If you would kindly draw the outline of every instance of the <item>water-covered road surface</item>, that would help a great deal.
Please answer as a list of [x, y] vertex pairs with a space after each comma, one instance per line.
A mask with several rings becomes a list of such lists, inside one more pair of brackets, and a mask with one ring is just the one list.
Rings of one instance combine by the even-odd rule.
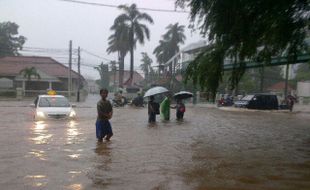
[[97, 143], [95, 137], [96, 102], [98, 97], [93, 96], [86, 102], [78, 105], [76, 111], [79, 117], [76, 121], [46, 121], [32, 122], [31, 107], [0, 107], [0, 114], [0, 185], [1, 189], [49, 189], [53, 190], [66, 189], [78, 190], [101, 189], [196, 189], [254, 190], [263, 189], [310, 189], [310, 119], [309, 115], [285, 113], [263, 112], [234, 112], [215, 109], [194, 107], [188, 106], [184, 122], [176, 122], [173, 109], [171, 122], [159, 122], [155, 125], [148, 125], [147, 121], [146, 108], [115, 108], [112, 123], [114, 135], [110, 142]]

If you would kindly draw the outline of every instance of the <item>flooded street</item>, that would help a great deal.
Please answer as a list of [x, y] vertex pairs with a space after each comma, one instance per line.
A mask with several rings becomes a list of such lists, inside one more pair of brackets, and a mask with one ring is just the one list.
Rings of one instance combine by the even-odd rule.
[[172, 120], [163, 124], [157, 116], [157, 125], [148, 125], [146, 108], [114, 108], [114, 116], [111, 121], [114, 134], [110, 142], [104, 142], [98, 145], [95, 138], [96, 102], [99, 98], [91, 95], [86, 102], [78, 104], [76, 111], [79, 118], [75, 121], [45, 121], [33, 122], [30, 107], [2, 106], [0, 112], [0, 140], [1, 144], [0, 153], [0, 184], [3, 189], [50, 189], [54, 190], [65, 189], [79, 190], [84, 189], [167, 189], [218, 189], [237, 190], [252, 189], [310, 189], [310, 117], [306, 114], [263, 112], [237, 112], [225, 111], [212, 108], [192, 107], [188, 105], [184, 122], [175, 121], [175, 110], [171, 110]]

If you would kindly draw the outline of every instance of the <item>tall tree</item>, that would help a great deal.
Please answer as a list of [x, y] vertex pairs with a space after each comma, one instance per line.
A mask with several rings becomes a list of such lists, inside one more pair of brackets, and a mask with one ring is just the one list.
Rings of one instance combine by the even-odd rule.
[[168, 51], [170, 51], [169, 46], [167, 41], [161, 40], [160, 39], [159, 44], [154, 50], [153, 53], [155, 54], [157, 61], [159, 64], [159, 71], [161, 74], [164, 70], [164, 66], [163, 64], [167, 62], [169, 59], [171, 55], [169, 54], [172, 54]]
[[119, 87], [121, 87], [123, 86], [124, 66], [124, 61], [125, 57], [129, 50], [130, 49], [129, 44], [129, 27], [126, 23], [120, 22], [116, 23], [114, 23], [114, 25], [110, 28], [114, 33], [108, 38], [109, 42], [108, 41], [109, 47], [107, 48], [107, 52], [110, 53], [118, 52], [119, 66]]
[[109, 81], [110, 83], [109, 78], [110, 78], [109, 75], [109, 66], [110, 65], [106, 64], [101, 63], [101, 64], [95, 67], [94, 68], [98, 71], [100, 76], [100, 81], [99, 79], [98, 83], [101, 88], [105, 88], [109, 89]]
[[27, 67], [23, 69], [20, 71], [20, 73], [21, 75], [29, 81], [30, 81], [32, 77], [40, 79], [41, 77], [39, 73], [37, 71], [35, 67]]
[[190, 15], [191, 17], [192, 25], [197, 26], [194, 21], [198, 21], [198, 27], [203, 35], [207, 35], [210, 42], [210, 47], [202, 52], [189, 66], [187, 70], [187, 78], [190, 79], [211, 91], [215, 94], [217, 88], [222, 78], [224, 59], [229, 57], [235, 66], [230, 78], [231, 88], [234, 88], [240, 80], [245, 70], [245, 60], [258, 60], [268, 65], [272, 56], [287, 55], [293, 63], [296, 59], [297, 53], [303, 48], [306, 31], [309, 30], [309, 14], [307, 14], [309, 10], [309, 0], [297, 0], [293, 1], [287, 0], [277, 0], [271, 1], [261, 0], [249, 1], [237, 0], [233, 1], [221, 0], [176, 0], [176, 4], [189, 5], [191, 11]]
[[[176, 24], [171, 24], [166, 27], [167, 31], [162, 37], [163, 39], [159, 41], [159, 45], [155, 48], [153, 52], [155, 55], [160, 65], [164, 64], [165, 63], [177, 53], [180, 51], [179, 45], [184, 43], [186, 37], [184, 34], [184, 27], [183, 25], [179, 25], [179, 23], [174, 23]], [[172, 62], [169, 66], [169, 69], [171, 73], [172, 71]]]
[[153, 20], [149, 14], [140, 12], [137, 7], [136, 4], [133, 4], [129, 6], [125, 5], [120, 5], [119, 8], [120, 9], [124, 11], [124, 13], [118, 16], [114, 21], [114, 25], [123, 24], [127, 25], [129, 28], [128, 27], [129, 35], [129, 40], [128, 38], [130, 53], [130, 79], [134, 78], [133, 77], [134, 61], [134, 49], [136, 45], [137, 40], [140, 44], [144, 44], [145, 40], [145, 36], [149, 41], [150, 37], [150, 33], [148, 27], [144, 24], [139, 23], [143, 21], [153, 24]]
[[28, 80], [25, 82], [31, 81], [32, 77], [34, 78], [41, 79], [41, 77], [39, 73], [38, 73], [36, 68], [34, 67], [27, 67], [23, 69], [20, 72], [21, 75], [26, 79]]
[[18, 30], [19, 26], [15, 23], [11, 22], [3, 22], [1, 23], [0, 24], [0, 57], [7, 56], [13, 56], [18, 55], [18, 50], [21, 50], [24, 43], [25, 43], [26, 39], [24, 36], [18, 36]]
[[149, 79], [149, 74], [152, 69], [151, 65], [153, 61], [148, 55], [146, 52], [142, 52], [141, 55], [142, 53], [142, 58], [141, 60], [142, 64], [140, 65], [140, 69], [144, 72], [145, 76], [145, 80], [148, 85]]

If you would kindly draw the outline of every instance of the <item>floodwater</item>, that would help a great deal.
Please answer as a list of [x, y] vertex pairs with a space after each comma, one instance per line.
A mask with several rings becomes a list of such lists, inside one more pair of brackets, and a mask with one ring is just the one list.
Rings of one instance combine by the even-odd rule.
[[76, 111], [79, 117], [76, 121], [67, 121], [63, 120], [32, 122], [31, 107], [5, 106], [0, 107], [0, 189], [27, 189], [31, 190], [42, 189], [58, 190], [63, 189], [75, 190], [102, 189], [148, 189], [152, 190], [171, 189], [223, 190], [288, 189], [310, 189], [310, 117], [306, 114], [263, 112], [236, 112], [214, 109], [188, 106], [184, 122], [179, 122], [175, 120], [174, 110], [172, 110], [172, 117], [170, 122], [159, 122], [155, 125], [148, 125], [147, 121], [146, 108], [115, 108], [112, 123], [114, 135], [109, 142], [97, 143], [95, 137], [96, 102], [98, 97], [92, 96], [84, 103], [78, 104]]

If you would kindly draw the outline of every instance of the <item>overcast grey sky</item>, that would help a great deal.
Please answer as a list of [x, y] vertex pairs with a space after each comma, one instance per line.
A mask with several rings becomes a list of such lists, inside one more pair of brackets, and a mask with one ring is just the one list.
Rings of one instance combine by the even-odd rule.
[[[106, 51], [108, 44], [107, 37], [112, 34], [110, 28], [115, 18], [122, 12], [116, 8], [103, 7], [70, 3], [58, 0], [0, 0], [0, 22], [7, 21], [11, 21], [16, 23], [20, 26], [19, 33], [27, 37], [27, 41], [24, 46], [31, 47], [56, 48], [68, 48], [68, 42], [72, 39], [74, 48], [78, 46], [108, 59], [117, 60], [117, 54], [112, 54], [108, 55]], [[189, 24], [188, 14], [180, 13], [171, 13], [146, 11], [140, 10], [146, 12], [152, 16], [154, 24], [149, 26], [151, 33], [151, 40], [146, 42], [144, 46], [138, 45], [135, 52], [135, 69], [139, 69], [141, 56], [141, 52], [147, 52], [152, 58], [155, 64], [156, 60], [152, 53], [162, 35], [166, 31], [165, 28], [169, 24], [178, 22], [186, 26], [186, 32], [187, 39], [183, 47], [191, 43], [202, 39], [198, 33], [194, 33], [187, 27]], [[136, 3], [138, 7], [161, 9], [174, 9], [174, 0], [80, 0], [83, 1], [110, 4], [115, 5]], [[82, 66], [82, 74], [87, 78], [91, 78], [95, 79], [99, 78], [97, 71], [90, 67]], [[82, 52], [82, 64], [88, 64], [95, 65], [99, 64], [102, 60], [86, 54]], [[66, 58], [69, 55], [63, 54], [58, 60], [62, 62], [68, 62]], [[125, 68], [129, 68], [129, 53], [125, 61]], [[59, 57], [60, 56], [50, 53], [48, 54]]]

